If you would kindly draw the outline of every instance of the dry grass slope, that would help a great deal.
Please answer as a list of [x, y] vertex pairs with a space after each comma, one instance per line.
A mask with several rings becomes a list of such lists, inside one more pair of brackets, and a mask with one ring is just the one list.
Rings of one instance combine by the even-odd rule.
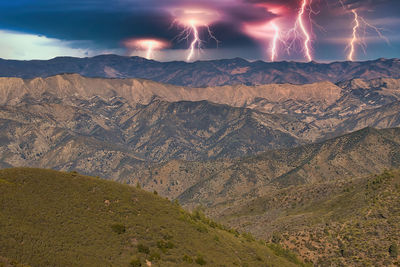
[[255, 240], [249, 235], [230, 230], [205, 218], [200, 212], [187, 213], [178, 205], [156, 195], [133, 187], [77, 174], [38, 169], [18, 168], [0, 170], [0, 266], [21, 266], [16, 262], [37, 266], [145, 266], [147, 260], [154, 266], [194, 266], [198, 265], [219, 266], [289, 266], [302, 265], [292, 254], [280, 249], [271, 250], [266, 244]]

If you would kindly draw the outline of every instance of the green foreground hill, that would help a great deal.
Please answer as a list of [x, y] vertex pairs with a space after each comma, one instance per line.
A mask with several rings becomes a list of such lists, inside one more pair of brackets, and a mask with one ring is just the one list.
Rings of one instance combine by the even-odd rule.
[[228, 229], [205, 218], [200, 212], [188, 213], [181, 209], [178, 205], [156, 195], [133, 187], [77, 174], [47, 170], [23, 168], [0, 170], [0, 266], [149, 266], [173, 266], [289, 266], [302, 265], [294, 256], [287, 251], [256, 241], [248, 234], [240, 234], [233, 230]]

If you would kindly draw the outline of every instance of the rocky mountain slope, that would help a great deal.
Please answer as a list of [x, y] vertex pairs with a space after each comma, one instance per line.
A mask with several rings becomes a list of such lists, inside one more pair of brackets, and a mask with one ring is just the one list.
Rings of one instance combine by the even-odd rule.
[[337, 62], [326, 64], [312, 62], [308, 63], [286, 62], [269, 63], [261, 61], [250, 62], [240, 58], [223, 60], [205, 61], [198, 61], [193, 63], [177, 62], [159, 62], [136, 57], [124, 57], [113, 55], [104, 55], [91, 58], [79, 58], [61, 57], [46, 61], [33, 60], [29, 61], [0, 60], [0, 77], [18, 77], [25, 78], [46, 77], [64, 73], [77, 73], [89, 77], [128, 78], [143, 78], [165, 83], [194, 87], [198, 87], [243, 84], [252, 85], [274, 83], [287, 83], [300, 84], [324, 81], [336, 82], [359, 78], [368, 80], [378, 78], [400, 78], [400, 59], [379, 59], [374, 61], [358, 62]]
[[233, 266], [237, 265], [260, 266], [298, 266], [303, 264], [286, 251], [287, 258], [275, 255], [284, 251], [254, 240], [231, 229], [226, 228], [209, 220], [199, 213], [188, 213], [177, 205], [156, 195], [132, 187], [72, 173], [59, 172], [47, 170], [19, 168], [0, 171], [0, 265], [6, 266], [152, 266]]
[[277, 243], [297, 252], [306, 261], [312, 262], [315, 266], [398, 266], [400, 259], [397, 248], [400, 243], [400, 231], [398, 223], [400, 212], [400, 171], [385, 172], [381, 175], [376, 175], [386, 169], [400, 168], [400, 128], [380, 130], [367, 128], [353, 133], [320, 143], [302, 146], [297, 148], [271, 151], [259, 155], [239, 159], [198, 162], [175, 161], [154, 165], [145, 165], [136, 169], [129, 183], [139, 183], [147, 190], [156, 190], [162, 195], [177, 199], [189, 210], [201, 206], [207, 213], [218, 221], [246, 232], [250, 232], [259, 238]]
[[387, 128], [400, 126], [400, 80], [380, 79], [367, 81], [354, 80], [336, 85], [328, 82], [304, 85], [225, 86], [221, 87], [189, 88], [162, 84], [145, 80], [127, 79], [93, 79], [74, 74], [27, 80], [16, 78], [0, 78], [0, 167], [33, 166], [66, 170], [77, 170], [83, 173], [116, 179], [125, 179], [135, 169], [135, 165], [145, 162], [159, 162], [173, 159], [200, 160], [241, 157], [272, 149], [287, 148], [326, 139], [367, 127]]
[[400, 226], [398, 222], [400, 218], [400, 171], [385, 171], [383, 174], [349, 179], [341, 179], [310, 184], [282, 189], [233, 209], [226, 210], [221, 218], [224, 222], [237, 227], [244, 231], [248, 230], [259, 237], [279, 243], [299, 253], [303, 259], [313, 262], [315, 266], [396, 266], [400, 265], [399, 247], [400, 243]]
[[130, 183], [141, 183], [146, 190], [156, 190], [162, 195], [177, 199], [186, 206], [191, 207], [202, 205], [208, 208], [208, 213], [217, 217], [226, 208], [234, 210], [235, 206], [246, 201], [267, 195], [276, 190], [293, 186], [316, 183], [346, 178], [358, 177], [371, 174], [378, 173], [385, 169], [400, 168], [400, 128], [377, 130], [370, 127], [362, 130], [319, 143], [302, 146], [296, 148], [270, 151], [254, 156], [228, 160], [224, 159], [203, 162], [181, 161], [174, 161], [153, 165], [143, 165], [131, 174]]

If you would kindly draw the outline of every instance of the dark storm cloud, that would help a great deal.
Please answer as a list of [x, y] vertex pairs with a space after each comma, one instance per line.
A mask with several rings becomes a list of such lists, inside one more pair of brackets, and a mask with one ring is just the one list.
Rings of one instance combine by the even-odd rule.
[[[224, 48], [243, 47], [245, 52], [248, 48], [257, 48], [257, 44], [241, 30], [244, 23], [251, 23], [264, 22], [280, 16], [286, 16], [293, 19], [299, 7], [299, 0], [188, 0], [29, 0], [7, 1], [0, 1], [0, 29], [35, 34], [67, 41], [78, 41], [70, 45], [78, 46], [83, 43], [97, 49], [108, 49], [121, 48], [124, 40], [131, 38], [152, 37], [173, 40], [180, 31], [179, 27], [170, 27], [173, 19], [170, 9], [185, 6], [202, 7], [217, 10], [222, 16], [212, 25], [211, 29], [221, 42], [220, 47]], [[340, 27], [348, 26], [351, 18], [346, 11], [353, 9], [361, 9], [367, 19], [380, 19], [390, 17], [399, 18], [400, 0], [343, 0], [344, 10], [339, 1], [333, 0], [314, 0], [315, 9], [322, 11], [312, 18], [320, 25], [326, 29], [326, 31], [340, 34], [344, 30]], [[269, 6], [280, 6], [285, 8], [286, 14], [276, 14], [267, 8]], [[174, 41], [173, 48], [185, 48], [188, 44]], [[316, 33], [320, 39], [324, 39], [325, 33], [316, 29]], [[216, 44], [210, 41], [205, 47], [213, 48]], [[388, 29], [395, 33], [399, 34], [397, 29]], [[315, 41], [317, 50], [319, 44]]]
[[250, 6], [243, 4], [233, 7], [228, 7], [225, 9], [226, 15], [230, 22], [236, 23], [249, 22], [258, 22], [267, 20], [276, 17], [276, 15], [270, 12], [266, 9], [255, 6]]
[[[151, 36], [155, 35], [167, 38], [172, 37], [165, 31], [165, 27], [169, 22], [169, 17], [162, 13], [154, 11], [151, 13], [133, 12], [125, 9], [111, 8], [105, 8], [100, 4], [107, 1], [96, 0], [96, 4], [74, 6], [69, 2], [64, 8], [60, 8], [62, 3], [57, 3], [55, 9], [49, 9], [49, 6], [37, 7], [34, 9], [12, 9], [7, 11], [2, 8], [0, 12], [0, 27], [8, 29], [38, 34], [42, 34], [50, 37], [65, 40], [91, 40], [95, 43], [101, 46], [114, 46], [122, 40], [134, 36]], [[88, 8], [92, 6], [94, 9]]]
[[[110, 48], [119, 46], [124, 39], [138, 37], [154, 37], [172, 39], [181, 31], [176, 27], [170, 27], [173, 20], [168, 8], [181, 6], [183, 1], [162, 1], [150, 0], [146, 1], [130, 0], [121, 0], [117, 1], [103, 0], [80, 1], [74, 0], [62, 0], [50, 1], [40, 0], [38, 1], [23, 1], [18, 3], [0, 3], [0, 28], [45, 35], [46, 36], [63, 40], [92, 40], [95, 45]], [[242, 34], [238, 28], [242, 21], [256, 21], [272, 15], [264, 9], [256, 8], [250, 6], [246, 6], [242, 3], [230, 3], [225, 6], [221, 4], [216, 5], [214, 1], [184, 1], [185, 5], [205, 6], [223, 10], [225, 20], [213, 26], [212, 30], [217, 33], [221, 31], [226, 39], [222, 43], [225, 47], [234, 46], [251, 42], [249, 38]], [[228, 27], [233, 23], [237, 27]], [[236, 40], [232, 44], [230, 40]]]

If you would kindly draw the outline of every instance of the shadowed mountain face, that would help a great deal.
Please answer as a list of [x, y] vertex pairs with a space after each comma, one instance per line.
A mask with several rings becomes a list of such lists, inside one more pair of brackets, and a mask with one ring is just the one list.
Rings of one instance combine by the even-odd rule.
[[377, 130], [370, 127], [356, 132], [319, 143], [302, 146], [292, 149], [274, 150], [250, 157], [227, 160], [222, 159], [214, 161], [198, 162], [174, 161], [135, 169], [131, 183], [141, 182], [146, 189], [159, 191], [163, 195], [179, 199], [184, 205], [195, 206], [201, 204], [210, 207], [209, 211], [215, 215], [228, 207], [232, 208], [238, 203], [251, 199], [264, 196], [278, 189], [297, 185], [310, 184], [350, 177], [357, 177], [379, 172], [387, 168], [400, 168], [400, 128]]
[[287, 83], [300, 84], [324, 81], [336, 82], [358, 78], [366, 79], [385, 78], [400, 78], [400, 59], [382, 59], [364, 62], [337, 62], [328, 64], [287, 62], [268, 63], [260, 61], [252, 62], [237, 58], [233, 59], [209, 61], [199, 61], [194, 63], [176, 62], [158, 62], [137, 57], [124, 57], [113, 55], [106, 55], [90, 58], [79, 58], [61, 57], [46, 61], [24, 61], [0, 60], [0, 77], [19, 77], [23, 78], [46, 77], [64, 73], [77, 73], [89, 77], [126, 78], [143, 78], [165, 83], [185, 86], [198, 87], [243, 84], [252, 85], [275, 83]]
[[278, 148], [289, 148], [355, 131], [367, 127], [387, 128], [400, 126], [400, 80], [380, 79], [368, 81], [354, 80], [336, 85], [328, 82], [302, 85], [225, 86], [221, 87], [189, 88], [162, 84], [145, 80], [87, 78], [74, 74], [27, 80], [16, 78], [0, 78], [0, 163], [2, 167], [17, 166], [36, 166], [66, 170], [76, 169], [82, 173], [123, 180], [128, 179], [138, 163], [167, 161], [172, 159], [199, 160], [240, 157]]

